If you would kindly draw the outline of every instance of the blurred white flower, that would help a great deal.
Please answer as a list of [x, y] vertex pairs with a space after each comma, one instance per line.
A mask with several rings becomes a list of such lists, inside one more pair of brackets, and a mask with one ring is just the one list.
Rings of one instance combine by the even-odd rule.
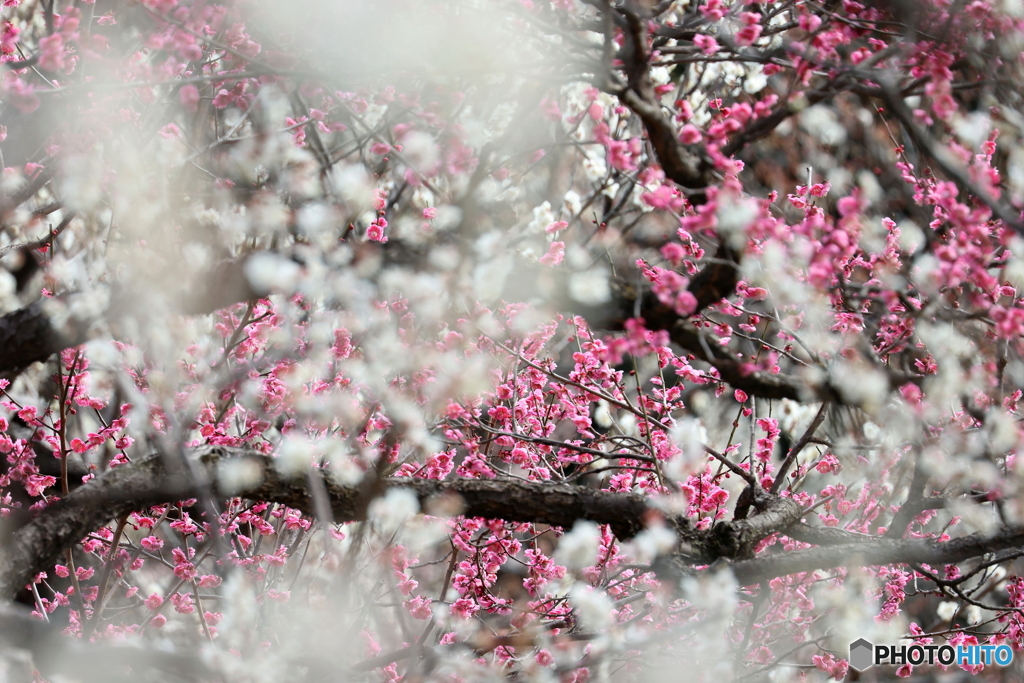
[[711, 574], [702, 574], [699, 578], [689, 577], [682, 580], [681, 586], [686, 599], [697, 609], [707, 610], [710, 616], [717, 616], [723, 618], [730, 616], [735, 610], [738, 603], [737, 594], [738, 585], [735, 578], [730, 570], [724, 569]]
[[350, 455], [340, 454], [336, 456], [332, 456], [329, 472], [329, 476], [334, 483], [341, 486], [350, 487], [358, 485], [363, 479], [365, 475], [364, 471], [357, 465]]
[[755, 199], [748, 197], [738, 197], [734, 195], [726, 194], [719, 199], [717, 210], [718, 230], [727, 237], [734, 248], [742, 249], [747, 240], [746, 231], [748, 227], [758, 216], [759, 208]]
[[827, 105], [819, 104], [806, 108], [799, 116], [800, 125], [820, 142], [825, 145], [836, 146], [845, 142], [847, 138], [846, 130], [840, 122], [834, 110]]
[[578, 215], [582, 208], [582, 202], [579, 194], [573, 190], [568, 190], [564, 196], [563, 203], [565, 208], [571, 216]]
[[299, 265], [293, 261], [280, 255], [269, 252], [261, 252], [250, 257], [245, 264], [245, 275], [251, 287], [256, 293], [263, 294], [275, 292], [290, 293], [296, 288], [301, 272]]
[[311, 465], [315, 448], [314, 444], [304, 436], [290, 435], [284, 438], [278, 446], [274, 462], [275, 468], [285, 476], [294, 477], [302, 476]]
[[671, 432], [671, 438], [681, 451], [680, 455], [666, 463], [665, 467], [667, 475], [682, 482], [704, 462], [705, 454], [703, 447], [708, 437], [706, 429], [699, 419], [684, 416], [677, 421]]
[[227, 496], [233, 496], [250, 490], [261, 482], [263, 478], [263, 468], [254, 458], [242, 458], [230, 458], [222, 459], [218, 462], [217, 469], [218, 487], [221, 493]]
[[600, 545], [600, 527], [594, 522], [581, 520], [575, 523], [572, 530], [564, 535], [560, 540], [554, 556], [555, 561], [571, 569], [578, 570], [592, 565], [596, 558]]
[[747, 74], [744, 80], [743, 88], [746, 93], [751, 94], [756, 94], [767, 87], [768, 79], [763, 72], [763, 66], [759, 64], [752, 64], [747, 67]]
[[373, 182], [366, 170], [363, 166], [354, 164], [335, 169], [333, 176], [335, 188], [348, 205], [350, 209], [359, 210], [370, 204], [373, 199]]
[[883, 372], [872, 367], [865, 363], [837, 362], [831, 370], [834, 384], [839, 390], [845, 400], [852, 404], [858, 405], [870, 414], [875, 414], [883, 405], [889, 394], [889, 380]]
[[600, 632], [613, 625], [613, 618], [614, 604], [609, 596], [605, 592], [583, 584], [577, 583], [572, 588], [569, 595], [569, 600], [585, 630]]
[[368, 517], [381, 531], [382, 535], [389, 536], [396, 531], [408, 520], [416, 515], [420, 509], [418, 500], [414, 492], [405, 488], [392, 488], [387, 491], [385, 495], [372, 501], [367, 512]]
[[548, 226], [555, 221], [555, 216], [551, 207], [550, 202], [546, 201], [533, 209], [533, 220], [528, 224], [527, 229], [529, 233], [543, 233]]
[[945, 622], [951, 621], [955, 615], [958, 608], [958, 603], [951, 601], [943, 601], [936, 607], [936, 612], [938, 617]]
[[417, 171], [429, 175], [436, 171], [440, 161], [440, 152], [432, 136], [421, 131], [411, 131], [402, 138], [402, 155]]
[[678, 540], [676, 533], [663, 524], [656, 524], [644, 530], [633, 539], [632, 545], [637, 562], [647, 563], [659, 556], [670, 552], [675, 548]]
[[611, 300], [611, 291], [607, 272], [599, 268], [594, 268], [587, 271], [572, 274], [569, 278], [568, 292], [571, 299], [582, 304], [596, 306], [606, 303]]
[[604, 179], [607, 173], [607, 166], [603, 157], [598, 156], [592, 157], [588, 156], [583, 162], [583, 168], [588, 181], [595, 182]]
[[664, 85], [671, 81], [671, 74], [668, 67], [661, 66], [657, 67], [650, 68], [650, 77], [653, 84], [657, 86]]
[[987, 138], [992, 127], [992, 119], [982, 111], [976, 111], [963, 116], [955, 116], [953, 123], [953, 128], [956, 134], [970, 150], [977, 150]]

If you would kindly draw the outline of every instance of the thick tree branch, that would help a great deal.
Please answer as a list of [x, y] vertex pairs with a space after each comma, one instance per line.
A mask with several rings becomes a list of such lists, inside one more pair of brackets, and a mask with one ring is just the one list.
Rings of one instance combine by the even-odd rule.
[[[631, 539], [655, 519], [663, 518], [680, 536], [676, 553], [658, 560], [654, 569], [669, 576], [689, 571], [688, 566], [727, 560], [741, 584], [746, 585], [785, 575], [839, 567], [921, 563], [935, 565], [954, 563], [989, 553], [1024, 545], [1024, 528], [1012, 527], [989, 539], [975, 535], [940, 543], [931, 540], [854, 537], [840, 530], [823, 530], [800, 523], [804, 511], [795, 501], [758, 490], [753, 501], [759, 513], [747, 519], [720, 522], [707, 531], [696, 530], [688, 519], [669, 516], [653, 499], [631, 493], [610, 492], [547, 482], [461, 479], [446, 481], [406, 478], [371, 481], [361, 487], [338, 486], [325, 477], [323, 482], [335, 522], [364, 521], [369, 502], [388, 488], [412, 489], [425, 512], [548, 524], [568, 528], [581, 519], [609, 525], [619, 539]], [[55, 562], [66, 549], [109, 520], [135, 510], [194, 497], [200, 486], [183, 475], [168, 472], [163, 456], [154, 455], [114, 468], [47, 508], [8, 539], [0, 563], [0, 595], [10, 596]], [[253, 451], [213, 447], [197, 452], [211, 486], [223, 497], [239, 496], [283, 504], [313, 514], [315, 506], [304, 473], [289, 477], [275, 469], [273, 457]], [[753, 558], [753, 549], [760, 540], [776, 532], [827, 546]], [[228, 469], [246, 467], [252, 476], [222, 476]], [[249, 481], [229, 488], [224, 482]]]
[[608, 7], [603, 11], [620, 12], [624, 20], [624, 33], [626, 37], [626, 44], [622, 55], [628, 83], [625, 88], [613, 88], [612, 92], [641, 119], [658, 161], [667, 178], [684, 188], [702, 189], [711, 183], [711, 166], [700, 146], [685, 146], [678, 139], [678, 135], [668, 116], [662, 110], [651, 83], [648, 65], [650, 55], [647, 46], [646, 26], [644, 20], [633, 12], [623, 8], [615, 9]]
[[874, 538], [869, 541], [792, 551], [771, 556], [735, 562], [730, 565], [740, 585], [750, 585], [781, 576], [827, 569], [900, 564], [925, 564], [936, 566], [956, 563], [983, 555], [1024, 545], [1024, 527], [1010, 527], [989, 538], [975, 534], [941, 543], [926, 539], [895, 539]]
[[891, 85], [883, 85], [879, 92], [889, 111], [897, 118], [911, 140], [922, 154], [932, 159], [944, 175], [955, 183], [960, 190], [976, 198], [983, 203], [992, 211], [993, 215], [1019, 234], [1024, 235], [1024, 227], [1018, 210], [998, 200], [971, 179], [967, 171], [954, 158], [929, 132], [918, 125], [913, 114], [902, 98]]
[[789, 451], [784, 461], [780, 467], [775, 477], [771, 490], [772, 493], [778, 493], [785, 484], [785, 477], [788, 471], [795, 461], [799, 454], [809, 442], [823, 422], [831, 405], [829, 402], [824, 402], [819, 409], [812, 421], [798, 441]]
[[[720, 523], [708, 531], [697, 531], [688, 519], [673, 517], [660, 508], [656, 500], [636, 494], [604, 491], [548, 482], [461, 479], [443, 481], [409, 478], [393, 478], [356, 487], [339, 486], [326, 477], [323, 483], [335, 522], [364, 521], [370, 500], [389, 488], [413, 489], [427, 514], [452, 514], [546, 524], [570, 529], [580, 519], [609, 525], [619, 539], [630, 539], [660, 517], [679, 535], [680, 550], [691, 562], [706, 563], [722, 557], [735, 558], [750, 557], [757, 542], [799, 520], [801, 509], [795, 502], [760, 492], [755, 502], [760, 513], [746, 520]], [[63, 552], [97, 527], [114, 518], [150, 506], [196, 497], [202, 483], [191, 482], [183, 473], [170, 473], [162, 456], [154, 455], [114, 468], [49, 507], [11, 536], [0, 559], [0, 595], [13, 595], [35, 575], [52, 565]], [[211, 486], [223, 497], [237, 496], [280, 503], [314, 515], [316, 507], [304, 473], [289, 477], [276, 470], [273, 458], [254, 451], [215, 447], [197, 451]], [[227, 488], [224, 483], [239, 480], [239, 476], [219, 476], [226, 468], [249, 468], [248, 484]]]
[[820, 546], [831, 546], [870, 543], [874, 537], [854, 533], [837, 527], [811, 526], [803, 522], [799, 522], [790, 526], [785, 529], [785, 535], [795, 540]]
[[[363, 521], [370, 498], [387, 486], [413, 489], [427, 510], [449, 496], [459, 513], [469, 516], [548, 524], [569, 528], [579, 519], [610, 525], [618, 538], [629, 539], [644, 529], [651, 515], [661, 515], [651, 499], [631, 493], [612, 493], [587, 488], [541, 482], [470, 480], [442, 481], [411, 479], [389, 479], [380, 486], [358, 488], [338, 486], [326, 478], [324, 482], [335, 522]], [[113, 469], [51, 506], [11, 536], [0, 560], [0, 594], [12, 595], [36, 574], [54, 563], [61, 552], [110, 519], [145, 507], [194, 497], [200, 488], [183, 476], [167, 473], [165, 459], [157, 454]], [[282, 475], [267, 456], [256, 452], [216, 448], [206, 450], [201, 456], [213, 485], [221, 496], [238, 496], [280, 503], [313, 514], [316, 509], [304, 475], [293, 478]], [[235, 467], [241, 459], [256, 468], [252, 483], [237, 490], [227, 490], [217, 482], [217, 469], [230, 459]], [[701, 540], [685, 520], [674, 523], [677, 531], [697, 544]]]
[[[102, 317], [115, 324], [137, 313], [151, 302], [140, 297], [138, 288], [125, 286], [118, 289], [108, 298], [105, 292], [99, 291], [70, 293], [51, 299], [41, 299], [23, 308], [0, 317], [0, 373], [20, 369], [38, 361], [44, 361], [53, 354], [86, 342], [95, 334], [97, 320]], [[219, 264], [201, 275], [175, 282], [160, 296], [166, 296], [165, 303], [173, 310], [188, 315], [199, 315], [267, 294], [256, 290], [249, 282], [245, 273], [246, 259], [237, 259]]]

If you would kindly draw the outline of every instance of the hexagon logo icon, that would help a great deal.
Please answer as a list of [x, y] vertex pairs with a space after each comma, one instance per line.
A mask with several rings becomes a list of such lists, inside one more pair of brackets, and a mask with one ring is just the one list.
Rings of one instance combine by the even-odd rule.
[[849, 665], [857, 671], [863, 671], [873, 665], [873, 644], [862, 638], [850, 644]]

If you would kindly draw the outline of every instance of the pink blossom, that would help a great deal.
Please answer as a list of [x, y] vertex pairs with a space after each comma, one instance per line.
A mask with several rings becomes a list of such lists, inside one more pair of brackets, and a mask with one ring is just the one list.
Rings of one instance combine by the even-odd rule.
[[430, 607], [431, 603], [430, 599], [419, 596], [406, 602], [405, 606], [414, 619], [425, 620], [431, 618], [432, 614]]
[[199, 97], [200, 97], [198, 88], [192, 84], [185, 84], [179, 91], [179, 101], [186, 110], [190, 112], [196, 112], [198, 109]]
[[63, 69], [65, 65], [64, 52], [64, 36], [60, 33], [54, 33], [39, 39], [39, 44], [40, 58], [38, 64], [40, 68], [49, 71], [55, 71]]
[[43, 495], [46, 489], [55, 485], [57, 481], [55, 476], [31, 474], [26, 477], [24, 482], [26, 491], [30, 496], [37, 497]]
[[387, 243], [388, 239], [384, 231], [384, 230], [388, 223], [381, 218], [370, 225], [367, 229], [366, 234], [366, 238], [371, 241], [383, 243]]
[[693, 43], [704, 55], [714, 55], [719, 49], [719, 44], [714, 38], [708, 35], [699, 33], [694, 36]]
[[540, 263], [545, 265], [556, 266], [561, 264], [564, 259], [564, 252], [565, 246], [564, 242], [556, 241], [551, 243], [548, 252], [540, 257]]
[[695, 126], [691, 124], [687, 124], [680, 129], [679, 138], [681, 143], [688, 145], [694, 145], [701, 141], [702, 137], [701, 131]]
[[222, 88], [216, 94], [212, 102], [214, 107], [218, 109], [222, 109], [230, 105], [234, 99], [234, 95], [229, 91]]
[[140, 541], [140, 545], [147, 550], [154, 553], [164, 546], [164, 541], [156, 536], [147, 536]]

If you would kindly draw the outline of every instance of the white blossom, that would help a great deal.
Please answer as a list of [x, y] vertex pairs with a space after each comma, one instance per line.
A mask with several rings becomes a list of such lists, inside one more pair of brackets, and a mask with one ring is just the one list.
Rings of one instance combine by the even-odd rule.
[[633, 539], [632, 546], [638, 562], [644, 563], [652, 561], [660, 555], [667, 554], [675, 548], [678, 541], [676, 533], [663, 524], [656, 524], [644, 530]]
[[601, 534], [599, 526], [593, 522], [581, 520], [575, 523], [572, 530], [564, 535], [560, 540], [554, 558], [558, 562], [570, 569], [582, 569], [593, 564], [596, 558], [600, 545]]
[[761, 92], [768, 84], [768, 79], [763, 72], [763, 66], [760, 64], [752, 64], [747, 67], [747, 73], [743, 84], [743, 88], [745, 92], [752, 95]]
[[941, 601], [936, 609], [936, 614], [942, 621], [947, 622], [953, 619], [958, 609], [958, 603], [951, 601]]
[[571, 217], [577, 216], [582, 209], [582, 202], [579, 194], [573, 190], [568, 190], [564, 196], [563, 204], [569, 215]]
[[691, 577], [684, 578], [681, 583], [682, 590], [687, 599], [695, 608], [708, 611], [710, 615], [720, 617], [728, 617], [734, 612], [738, 604], [737, 590], [738, 585], [731, 571], [724, 569], [711, 574], [701, 574], [699, 578]]
[[420, 509], [418, 500], [415, 493], [409, 489], [403, 488], [390, 488], [385, 495], [374, 500], [370, 505], [367, 512], [368, 517], [380, 530], [383, 535], [388, 536], [394, 533], [408, 520], [418, 514]]
[[847, 140], [846, 130], [839, 121], [835, 111], [827, 105], [819, 104], [807, 108], [800, 114], [799, 119], [801, 126], [821, 143], [828, 146], [838, 146]]
[[704, 446], [708, 438], [707, 431], [700, 419], [685, 416], [678, 419], [671, 432], [672, 441], [680, 448], [680, 455], [666, 463], [665, 468], [668, 475], [677, 480], [683, 481], [698, 468], [702, 465], [705, 455]]
[[293, 477], [299, 477], [306, 473], [312, 463], [315, 446], [311, 441], [303, 436], [289, 435], [282, 440], [277, 449], [274, 464], [277, 470], [286, 476]]
[[432, 136], [420, 131], [413, 131], [402, 137], [402, 155], [416, 170], [426, 173], [434, 172], [440, 160], [440, 151]]
[[588, 153], [588, 157], [582, 162], [584, 172], [588, 181], [595, 182], [604, 179], [607, 173], [607, 166], [602, 156], [590, 156]]
[[611, 300], [611, 292], [608, 273], [600, 268], [594, 268], [587, 271], [574, 273], [569, 278], [568, 294], [572, 300], [585, 305], [601, 305]]
[[228, 496], [236, 495], [250, 490], [259, 485], [263, 478], [263, 468], [255, 458], [226, 458], [218, 461], [217, 471], [218, 487], [221, 493]]
[[883, 371], [872, 367], [865, 363], [852, 364], [845, 362], [838, 362], [831, 371], [836, 385], [845, 400], [852, 404], [860, 406], [870, 414], [874, 414], [881, 408], [889, 393], [889, 380]]
[[976, 111], [963, 116], [956, 116], [953, 122], [954, 132], [967, 147], [972, 150], [977, 150], [988, 137], [992, 127], [992, 121], [988, 114], [982, 111]]
[[527, 226], [527, 231], [531, 233], [543, 233], [548, 226], [555, 221], [555, 217], [550, 202], [546, 201], [533, 209], [533, 218]]
[[717, 209], [718, 228], [721, 233], [727, 236], [732, 246], [741, 250], [746, 243], [746, 230], [759, 214], [759, 208], [755, 199], [748, 197], [738, 197], [726, 194], [719, 198]]
[[372, 180], [363, 166], [354, 164], [335, 168], [333, 175], [334, 186], [342, 198], [352, 209], [361, 209], [369, 205], [373, 199], [373, 185]]
[[296, 288], [301, 271], [299, 265], [293, 261], [278, 254], [267, 252], [261, 252], [250, 257], [245, 264], [245, 274], [250, 285], [254, 291], [259, 293], [282, 292], [291, 292]]
[[597, 590], [592, 587], [577, 583], [573, 587], [569, 595], [569, 600], [575, 611], [583, 627], [590, 631], [600, 632], [610, 627], [613, 623], [614, 604], [605, 591]]

